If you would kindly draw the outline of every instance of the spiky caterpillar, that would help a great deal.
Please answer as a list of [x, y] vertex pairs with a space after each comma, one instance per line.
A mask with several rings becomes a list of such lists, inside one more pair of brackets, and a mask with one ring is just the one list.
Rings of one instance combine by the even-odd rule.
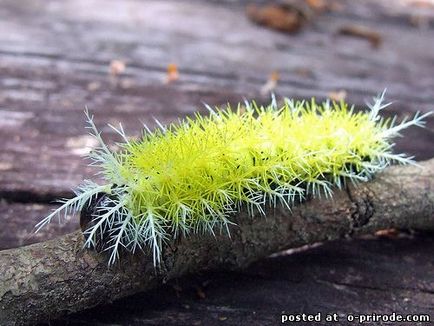
[[116, 260], [122, 247], [133, 252], [139, 248], [152, 250], [154, 265], [158, 265], [164, 244], [167, 240], [199, 232], [211, 233], [223, 229], [228, 233], [232, 214], [245, 205], [252, 216], [256, 210], [265, 215], [264, 206], [268, 203], [275, 206], [279, 202], [290, 209], [294, 202], [309, 196], [332, 196], [332, 187], [342, 188], [347, 180], [355, 183], [368, 180], [374, 174], [394, 162], [405, 164], [412, 163], [411, 158], [401, 154], [393, 154], [391, 139], [411, 125], [423, 126], [426, 114], [395, 125], [395, 119], [382, 119], [378, 112], [390, 104], [383, 104], [384, 93], [364, 112], [356, 112], [345, 103], [321, 103], [288, 100], [279, 108], [274, 102], [266, 108], [247, 103], [233, 111], [229, 106], [225, 110], [209, 108], [210, 116], [197, 115], [174, 124], [152, 131], [145, 127], [143, 138], [129, 141], [121, 127], [115, 130], [124, 138], [119, 151], [113, 152], [105, 145], [93, 122], [93, 118], [86, 112], [92, 135], [99, 141], [100, 146], [89, 155], [95, 165], [99, 165], [107, 183], [102, 186], [88, 180], [77, 190], [75, 198], [63, 201], [63, 205], [45, 218], [36, 226], [39, 230], [61, 212], [65, 213], [82, 211], [82, 217], [91, 216], [82, 226], [86, 240], [85, 246], [110, 251], [109, 265]]

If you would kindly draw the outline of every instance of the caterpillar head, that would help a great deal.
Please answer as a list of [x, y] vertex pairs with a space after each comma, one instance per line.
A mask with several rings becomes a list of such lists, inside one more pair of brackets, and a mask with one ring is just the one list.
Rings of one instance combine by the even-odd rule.
[[109, 226], [107, 221], [102, 221], [103, 225], [98, 230], [95, 234], [95, 239], [91, 243], [89, 240], [89, 231], [101, 222], [102, 216], [109, 211], [110, 208], [113, 208], [113, 195], [103, 192], [99, 192], [85, 203], [80, 214], [80, 227], [87, 243], [89, 244], [89, 249], [93, 249], [100, 253], [106, 249], [109, 238]]

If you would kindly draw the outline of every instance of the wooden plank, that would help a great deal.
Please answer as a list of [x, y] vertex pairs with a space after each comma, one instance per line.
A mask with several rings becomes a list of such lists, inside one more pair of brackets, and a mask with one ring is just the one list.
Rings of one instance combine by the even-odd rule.
[[52, 205], [33, 203], [21, 204], [23, 203], [8, 203], [4, 200], [0, 200], [0, 250], [18, 247], [55, 238], [56, 237], [79, 229], [79, 222], [78, 218], [72, 218], [68, 216], [59, 223], [52, 223], [35, 234], [34, 226], [56, 206]]
[[[282, 84], [289, 83], [292, 89], [313, 90], [326, 92], [339, 88], [354, 89], [364, 94], [377, 92], [391, 82], [391, 95], [397, 94], [418, 101], [423, 97], [433, 99], [432, 94], [419, 94], [421, 89], [428, 91], [430, 73], [419, 63], [432, 64], [432, 54], [426, 41], [433, 33], [431, 29], [420, 31], [409, 26], [408, 16], [398, 15], [387, 6], [381, 6], [372, 1], [363, 3], [343, 2], [343, 11], [339, 13], [330, 13], [320, 16], [301, 33], [295, 36], [288, 36], [256, 26], [246, 19], [242, 5], [222, 6], [215, 3], [178, 1], [149, 1], [145, 2], [126, 1], [121, 4], [114, 1], [68, 1], [60, 5], [44, 1], [19, 3], [3, 0], [3, 30], [9, 31], [0, 38], [3, 52], [12, 56], [19, 55], [36, 59], [45, 58], [98, 66], [115, 58], [123, 57], [129, 64], [131, 74], [137, 69], [164, 71], [167, 63], [174, 61], [195, 81], [194, 75], [201, 75], [215, 86], [215, 77], [225, 78], [224, 85], [238, 85], [238, 89], [245, 91], [249, 81], [254, 84], [262, 83], [271, 70], [280, 70], [283, 76]], [[335, 33], [340, 26], [351, 23], [369, 25], [383, 36], [384, 46], [374, 51], [365, 41], [343, 37], [337, 37]], [[305, 80], [293, 72], [301, 68], [311, 69], [314, 78]], [[401, 94], [401, 89], [414, 88], [414, 93]], [[149, 81], [151, 76], [141, 76]], [[26, 23], [23, 29], [23, 19]]]
[[[390, 98], [396, 101], [391, 111], [401, 115], [418, 110], [425, 111], [432, 108], [434, 83], [431, 71], [434, 66], [433, 42], [426, 42], [434, 37], [434, 29], [418, 30], [408, 24], [408, 17], [388, 11], [386, 7], [345, 2], [342, 13], [327, 13], [317, 18], [299, 34], [291, 36], [258, 27], [246, 18], [242, 4], [222, 6], [212, 2], [160, 1], [128, 1], [122, 4], [112, 1], [67, 1], [57, 4], [50, 2], [19, 2], [3, 0], [0, 16], [0, 136], [8, 141], [0, 143], [1, 196], [20, 201], [42, 201], [63, 195], [71, 195], [70, 189], [92, 174], [80, 158], [84, 145], [93, 143], [85, 136], [82, 110], [86, 104], [97, 116], [98, 126], [122, 121], [130, 135], [137, 135], [141, 126], [139, 119], [153, 126], [152, 115], [166, 123], [202, 108], [201, 101], [212, 105], [240, 101], [243, 97], [260, 98], [259, 91], [272, 70], [280, 71], [281, 79], [275, 91], [279, 95], [325, 97], [330, 90], [344, 89], [348, 91], [348, 100], [359, 104], [387, 86]], [[383, 36], [383, 45], [377, 51], [365, 41], [336, 35], [336, 30], [344, 24], [367, 24]], [[398, 148], [427, 159], [434, 153], [432, 142], [426, 142], [433, 136], [434, 118], [429, 118], [427, 131], [410, 131], [424, 141], [416, 149], [413, 143], [400, 142]], [[125, 74], [115, 82], [107, 74], [110, 59], [124, 59], [127, 65]], [[164, 86], [165, 68], [169, 62], [176, 62], [180, 68], [181, 82]], [[110, 140], [115, 135], [103, 128]], [[377, 12], [369, 17], [366, 8]]]

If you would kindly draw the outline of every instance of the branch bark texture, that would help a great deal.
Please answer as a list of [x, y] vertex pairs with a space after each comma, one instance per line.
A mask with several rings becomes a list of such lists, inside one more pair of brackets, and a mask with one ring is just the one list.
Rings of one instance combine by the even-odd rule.
[[19, 325], [47, 321], [68, 313], [72, 313], [152, 288], [165, 281], [202, 270], [221, 268], [235, 269], [243, 267], [254, 261], [280, 250], [321, 241], [333, 240], [353, 235], [371, 233], [379, 229], [396, 228], [434, 229], [434, 159], [420, 163], [421, 166], [392, 167], [379, 174], [373, 181], [355, 186], [349, 185], [347, 189], [335, 192], [333, 199], [313, 199], [298, 205], [290, 211], [282, 207], [267, 209], [267, 217], [260, 216], [250, 217], [242, 211], [235, 218], [236, 226], [231, 227], [231, 238], [223, 234], [215, 237], [194, 236], [169, 244], [164, 253], [161, 268], [157, 270], [153, 267], [152, 256], [147, 254], [124, 255], [118, 265], [111, 268], [107, 268], [107, 256], [83, 249], [83, 237], [79, 231], [53, 240], [29, 246], [0, 252], [0, 325]]

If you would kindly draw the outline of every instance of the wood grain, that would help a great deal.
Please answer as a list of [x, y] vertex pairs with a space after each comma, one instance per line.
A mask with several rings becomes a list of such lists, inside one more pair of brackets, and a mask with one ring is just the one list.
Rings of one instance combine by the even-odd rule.
[[[11, 248], [64, 234], [76, 228], [74, 220], [64, 226], [55, 225], [35, 237], [30, 236], [34, 223], [52, 209], [55, 198], [72, 195], [72, 190], [83, 178], [93, 178], [94, 172], [81, 157], [93, 144], [86, 134], [83, 111], [86, 105], [96, 116], [96, 123], [110, 143], [118, 139], [105, 124], [122, 122], [129, 135], [138, 136], [143, 122], [154, 128], [153, 116], [166, 123], [197, 111], [205, 112], [202, 101], [213, 105], [237, 102], [246, 98], [266, 102], [267, 98], [261, 95], [261, 90], [271, 72], [278, 71], [280, 78], [274, 90], [277, 96], [326, 98], [330, 91], [347, 91], [347, 100], [361, 107], [375, 94], [387, 87], [387, 97], [394, 102], [388, 112], [399, 116], [432, 110], [434, 101], [434, 32], [432, 8], [417, 8], [387, 1], [338, 1], [342, 10], [324, 12], [308, 23], [295, 35], [284, 35], [251, 23], [245, 15], [245, 5], [252, 1], [155, 1], [73, 0], [61, 1], [0, 0], [0, 237], [0, 248]], [[325, 311], [342, 307], [350, 296], [362, 313], [371, 309], [367, 297], [374, 297], [379, 306], [376, 311], [432, 311], [434, 300], [429, 292], [432, 284], [429, 248], [434, 248], [428, 236], [402, 242], [368, 242], [371, 250], [364, 256], [380, 268], [388, 250], [404, 250], [408, 244], [407, 262], [397, 263], [398, 254], [390, 253], [390, 269], [377, 275], [374, 267], [363, 271], [364, 280], [377, 279], [373, 289], [351, 288], [353, 294], [340, 300], [341, 291], [335, 283], [313, 283], [318, 292], [317, 301], [312, 300], [302, 278], [299, 292], [290, 292], [312, 309], [319, 306]], [[148, 317], [162, 324], [175, 320], [190, 324], [197, 320], [195, 313], [202, 311], [202, 321], [221, 323], [212, 302], [189, 302], [193, 314], [183, 307], [163, 309], [152, 305], [142, 316], [128, 309], [132, 302], [127, 300], [107, 309], [114, 312], [96, 316], [75, 314], [66, 321], [87, 324], [101, 323], [109, 324], [121, 313], [121, 324], [132, 323], [137, 316], [144, 325]], [[258, 286], [270, 297], [289, 297], [288, 284], [283, 278], [271, 284], [238, 271], [247, 295], [256, 299], [232, 311], [229, 320], [274, 321], [276, 301], [267, 301], [263, 319], [249, 315], [261, 301]], [[396, 151], [410, 153], [420, 160], [434, 157], [434, 117], [429, 117], [426, 129], [410, 129], [397, 142]], [[374, 50], [366, 40], [338, 35], [339, 28], [352, 25], [366, 26], [381, 36], [382, 46]], [[325, 256], [330, 257], [343, 245], [351, 258], [342, 265], [351, 270], [336, 275], [350, 275], [363, 264], [357, 258], [365, 246], [356, 241], [353, 248], [346, 241], [331, 244]], [[173, 62], [179, 67], [180, 79], [165, 85], [167, 66]], [[111, 60], [123, 60], [126, 65], [125, 71], [115, 78], [109, 74]], [[225, 294], [233, 285], [227, 277], [220, 284], [219, 306], [231, 298]], [[318, 274], [327, 273], [331, 266], [318, 259]], [[273, 266], [294, 261], [289, 257], [280, 260], [263, 273], [274, 273]], [[425, 291], [400, 290], [415, 282]], [[390, 277], [390, 292], [378, 285]], [[136, 305], [150, 305], [145, 294]], [[304, 307], [282, 299], [291, 308]], [[414, 273], [402, 273], [411, 267], [415, 269]], [[300, 266], [294, 273], [308, 271]], [[215, 317], [205, 317], [207, 310]], [[158, 296], [158, 289], [151, 297]]]

